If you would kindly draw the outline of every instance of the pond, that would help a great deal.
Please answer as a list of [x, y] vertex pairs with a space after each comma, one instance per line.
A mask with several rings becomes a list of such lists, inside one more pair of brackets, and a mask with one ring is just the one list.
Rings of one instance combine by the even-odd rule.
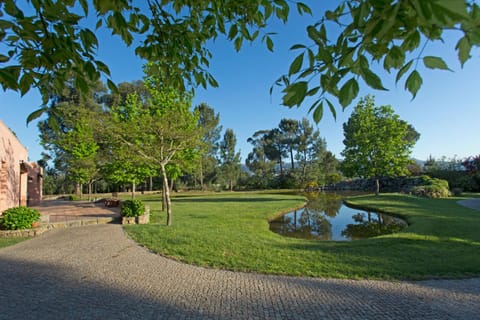
[[345, 195], [335, 193], [323, 192], [319, 193], [310, 193], [306, 194], [308, 201], [306, 207], [290, 212], [275, 219], [270, 222], [270, 230], [285, 236], [300, 238], [322, 240], [344, 241], [357, 240], [390, 233], [397, 232], [408, 225], [404, 220], [384, 214], [372, 212], [351, 208], [345, 205], [342, 200]]

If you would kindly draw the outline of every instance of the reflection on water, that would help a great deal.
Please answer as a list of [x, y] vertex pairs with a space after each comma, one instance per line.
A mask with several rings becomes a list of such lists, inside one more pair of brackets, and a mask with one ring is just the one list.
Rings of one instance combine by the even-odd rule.
[[357, 209], [349, 208], [342, 203], [342, 195], [334, 193], [320, 192], [322, 193], [313, 193], [306, 194], [309, 201], [306, 207], [283, 215], [270, 222], [270, 230], [283, 235], [293, 237], [310, 239], [344, 241], [361, 239], [399, 231], [407, 225], [403, 220], [383, 214], [372, 212], [368, 212]]

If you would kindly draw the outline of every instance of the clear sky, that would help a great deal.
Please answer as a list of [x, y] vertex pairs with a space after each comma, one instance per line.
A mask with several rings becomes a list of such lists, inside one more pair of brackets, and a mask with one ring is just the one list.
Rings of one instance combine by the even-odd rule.
[[[220, 120], [223, 127], [233, 129], [237, 137], [237, 148], [242, 152], [242, 163], [252, 148], [246, 141], [256, 130], [275, 128], [282, 118], [300, 119], [304, 117], [313, 118], [308, 113], [309, 104], [299, 108], [289, 109], [280, 105], [281, 97], [278, 88], [271, 97], [268, 90], [276, 79], [286, 72], [295, 54], [288, 50], [293, 44], [306, 42], [305, 27], [320, 17], [299, 17], [294, 11], [286, 26], [277, 21], [269, 26], [268, 31], [278, 32], [274, 39], [276, 48], [272, 54], [259, 42], [252, 45], [246, 43], [238, 54], [231, 43], [222, 39], [210, 44], [213, 57], [210, 70], [220, 84], [220, 88], [197, 89], [193, 105], [205, 102], [220, 113]], [[455, 72], [425, 70], [422, 65], [418, 67], [424, 79], [423, 85], [415, 100], [403, 88], [403, 81], [396, 86], [394, 82], [395, 74], [380, 73], [389, 92], [373, 91], [361, 83], [361, 95], [375, 94], [377, 105], [390, 104], [401, 118], [412, 124], [421, 135], [411, 156], [424, 160], [430, 155], [435, 157], [460, 158], [480, 154], [480, 50], [473, 51], [473, 58], [461, 69], [454, 48], [453, 36], [447, 35], [445, 46], [429, 45], [426, 49], [426, 54], [441, 55]], [[29, 150], [29, 158], [33, 161], [40, 159], [42, 150], [39, 141], [36, 120], [27, 127], [25, 123], [28, 114], [37, 109], [41, 102], [39, 94], [34, 90], [23, 97], [14, 92], [0, 92], [0, 119], [16, 133], [20, 140]], [[142, 61], [133, 55], [133, 48], [127, 48], [117, 39], [104, 32], [97, 34], [100, 41], [99, 58], [110, 66], [114, 83], [142, 79]], [[339, 105], [336, 122], [326, 109], [324, 117], [317, 127], [327, 142], [327, 148], [339, 157], [343, 147], [343, 133], [342, 124], [347, 121], [352, 109], [352, 105], [342, 112]], [[324, 8], [313, 8], [318, 12], [323, 12]], [[322, 3], [315, 6], [326, 6]]]

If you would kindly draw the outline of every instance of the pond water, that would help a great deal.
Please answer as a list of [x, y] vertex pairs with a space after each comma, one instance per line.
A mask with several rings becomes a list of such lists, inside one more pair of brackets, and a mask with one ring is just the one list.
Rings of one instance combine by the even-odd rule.
[[270, 230], [285, 236], [300, 238], [323, 240], [344, 241], [357, 240], [390, 233], [397, 232], [407, 226], [407, 223], [401, 219], [383, 214], [351, 208], [345, 205], [342, 200], [345, 195], [325, 192], [307, 194], [308, 202], [306, 207], [290, 212], [275, 219], [270, 222]]

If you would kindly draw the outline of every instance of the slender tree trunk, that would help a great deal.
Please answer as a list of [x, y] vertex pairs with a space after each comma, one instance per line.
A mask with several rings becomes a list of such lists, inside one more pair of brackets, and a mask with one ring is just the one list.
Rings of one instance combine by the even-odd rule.
[[149, 178], [149, 191], [153, 191], [153, 178], [151, 175]]
[[173, 193], [174, 184], [174, 180], [173, 177], [170, 181], [170, 193]]
[[283, 165], [281, 157], [279, 160], [280, 170], [280, 175], [283, 176]]
[[172, 222], [172, 218], [171, 203], [170, 194], [168, 186], [168, 179], [166, 174], [165, 165], [161, 164], [161, 169], [163, 180], [163, 181], [165, 188], [165, 198], [167, 214], [167, 226], [171, 226]]
[[166, 189], [165, 185], [163, 181], [163, 178], [162, 180], [162, 211], [165, 211], [166, 207], [166, 197], [165, 193], [166, 195], [165, 189]]
[[291, 167], [293, 171], [294, 168], [294, 162], [293, 153], [293, 149], [291, 146], [290, 150], [291, 162]]
[[135, 198], [135, 194], [136, 186], [135, 182], [132, 182], [132, 191], [131, 196], [133, 200]]
[[379, 194], [380, 187], [379, 183], [379, 179], [377, 176], [375, 179], [376, 186], [375, 187], [375, 195], [378, 196]]
[[203, 164], [203, 157], [204, 156], [200, 157], [200, 172], [199, 176], [201, 188], [202, 191], [206, 190], [204, 188], [204, 181]]

